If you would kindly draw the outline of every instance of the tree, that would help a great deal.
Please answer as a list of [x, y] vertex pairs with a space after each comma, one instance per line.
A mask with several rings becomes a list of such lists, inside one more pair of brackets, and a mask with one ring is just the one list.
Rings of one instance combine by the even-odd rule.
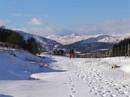
[[22, 34], [20, 34], [15, 31], [8, 29], [6, 29], [2, 27], [0, 27], [0, 42], [5, 42], [8, 46], [12, 45], [15, 47], [13, 48], [19, 47], [29, 51], [30, 52], [34, 54], [39, 53], [41, 52], [42, 48], [40, 44], [36, 42], [36, 40], [32, 37], [27, 40], [26, 39], [25, 41], [23, 36], [20, 35]]
[[28, 43], [25, 45], [27, 45], [26, 49], [32, 53], [35, 54], [39, 52], [39, 46], [35, 39], [31, 37], [32, 38], [28, 39], [26, 43]]
[[130, 41], [129, 37], [128, 39], [125, 39], [121, 41], [117, 44], [114, 45], [112, 50], [113, 56], [127, 56], [125, 55], [129, 56], [129, 52], [130, 46], [129, 48]]
[[23, 38], [20, 34], [13, 32], [9, 35], [11, 36], [8, 36], [6, 41], [12, 43], [10, 44], [20, 45], [21, 43], [24, 39]]

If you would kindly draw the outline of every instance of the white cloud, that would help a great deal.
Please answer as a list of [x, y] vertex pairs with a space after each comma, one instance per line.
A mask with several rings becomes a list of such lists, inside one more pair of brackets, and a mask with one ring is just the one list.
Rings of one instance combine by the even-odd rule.
[[27, 26], [22, 28], [17, 28], [17, 30], [21, 30], [29, 33], [34, 34], [41, 36], [47, 36], [53, 34], [55, 34], [59, 32], [62, 32], [62, 28], [58, 26], [57, 28], [57, 26], [52, 24], [53, 23], [50, 24], [47, 19], [45, 19], [33, 17], [34, 18], [29, 19], [31, 20], [27, 22]]
[[21, 30], [32, 34], [35, 34], [41, 36], [47, 36], [52, 34], [56, 34], [56, 33], [61, 31], [61, 29], [60, 28], [56, 28], [51, 26], [46, 26], [48, 27], [32, 27], [26, 28], [28, 27], [19, 29]]
[[7, 22], [8, 21], [0, 19], [0, 26], [5, 26]]
[[31, 20], [27, 22], [27, 26], [22, 28], [16, 28], [16, 30], [20, 30], [24, 31], [28, 33], [35, 34], [41, 36], [47, 36], [53, 34], [55, 34], [59, 32], [62, 32], [62, 28], [58, 26], [58, 27], [49, 23], [48, 20], [34, 17], [30, 19]]
[[[69, 34], [75, 32], [75, 33], [84, 34], [90, 35], [105, 34], [116, 34], [114, 35], [129, 33], [130, 31], [130, 19], [113, 20], [99, 23], [91, 25], [80, 25], [72, 28], [68, 28], [71, 30], [67, 30], [67, 31], [61, 27], [54, 25], [53, 24], [48, 22], [48, 20], [34, 17], [29, 20], [31, 21], [28, 21], [26, 27], [20, 28], [18, 29], [21, 30], [22, 30], [29, 33], [34, 34], [41, 36], [47, 36], [52, 34], [67, 33]], [[0, 21], [1, 23], [3, 22], [4, 24], [4, 21]]]
[[39, 18], [33, 17], [30, 21], [31, 26], [32, 25], [39, 26], [47, 24], [47, 21]]

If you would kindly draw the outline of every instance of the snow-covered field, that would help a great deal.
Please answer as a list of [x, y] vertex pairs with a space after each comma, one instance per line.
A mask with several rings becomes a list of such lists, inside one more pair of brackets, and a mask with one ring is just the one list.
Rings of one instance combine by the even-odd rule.
[[[14, 78], [14, 72], [9, 75], [8, 74], [7, 70], [12, 70], [16, 70], [15, 75], [18, 73], [24, 75], [24, 73], [20, 73], [25, 70], [29, 72], [26, 67], [22, 69], [22, 67], [26, 66], [29, 67], [33, 67], [33, 65], [37, 67], [36, 63], [32, 65], [32, 63], [28, 62], [29, 61], [23, 63], [19, 60], [23, 60], [25, 56], [27, 57], [27, 55], [26, 55], [18, 60], [16, 56], [21, 56], [17, 52], [15, 57], [12, 57], [14, 56], [7, 54], [9, 53], [0, 52], [0, 78], [4, 80], [0, 80], [0, 97], [130, 97], [130, 69], [129, 71], [130, 65], [130, 58], [126, 57], [104, 58], [79, 59], [81, 58], [70, 59], [66, 57], [53, 56], [47, 55], [41, 55], [41, 59], [43, 56], [43, 60], [49, 64], [49, 70], [43, 68], [44, 72], [38, 71], [42, 73], [37, 73], [31, 72], [31, 77], [40, 80], [33, 80], [23, 79], [26, 78], [22, 76], [17, 75], [16, 77], [19, 76], [21, 79]], [[120, 66], [120, 68], [112, 69], [112, 65], [116, 65]], [[13, 77], [13, 78], [8, 77], [8, 81], [6, 75], [8, 75]], [[21, 68], [19, 68], [19, 64], [20, 66]], [[38, 59], [36, 60], [39, 60], [39, 56]], [[7, 69], [4, 68], [9, 68], [6, 70]], [[16, 69], [18, 68], [19, 70]]]

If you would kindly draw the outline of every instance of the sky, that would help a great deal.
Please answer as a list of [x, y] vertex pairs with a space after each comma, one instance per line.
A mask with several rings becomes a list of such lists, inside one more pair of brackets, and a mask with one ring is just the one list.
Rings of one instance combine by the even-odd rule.
[[22, 30], [34, 33], [39, 32], [37, 33], [45, 35], [49, 33], [50, 34], [54, 32], [59, 31], [62, 29], [71, 29], [81, 25], [92, 24], [98, 23], [103, 21], [107, 21], [125, 19], [130, 19], [130, 0], [0, 0], [0, 25], [4, 25], [9, 28], [13, 28]]

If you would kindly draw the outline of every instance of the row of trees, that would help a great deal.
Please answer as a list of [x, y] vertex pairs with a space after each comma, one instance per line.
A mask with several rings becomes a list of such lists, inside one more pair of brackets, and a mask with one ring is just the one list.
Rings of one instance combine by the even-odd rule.
[[130, 39], [125, 39], [119, 42], [119, 43], [114, 45], [112, 51], [112, 56], [130, 56]]
[[4, 43], [16, 45], [19, 49], [20, 48], [27, 50], [32, 53], [34, 54], [39, 53], [40, 44], [36, 42], [34, 38], [32, 37], [27, 40], [25, 40], [23, 36], [22, 36], [18, 33], [15, 31], [1, 27], [0, 28], [0, 42], [4, 42]]
[[22, 43], [23, 39], [23, 37], [17, 33], [15, 31], [3, 28], [0, 28], [0, 40], [1, 42], [5, 42], [17, 45], [20, 45]]

